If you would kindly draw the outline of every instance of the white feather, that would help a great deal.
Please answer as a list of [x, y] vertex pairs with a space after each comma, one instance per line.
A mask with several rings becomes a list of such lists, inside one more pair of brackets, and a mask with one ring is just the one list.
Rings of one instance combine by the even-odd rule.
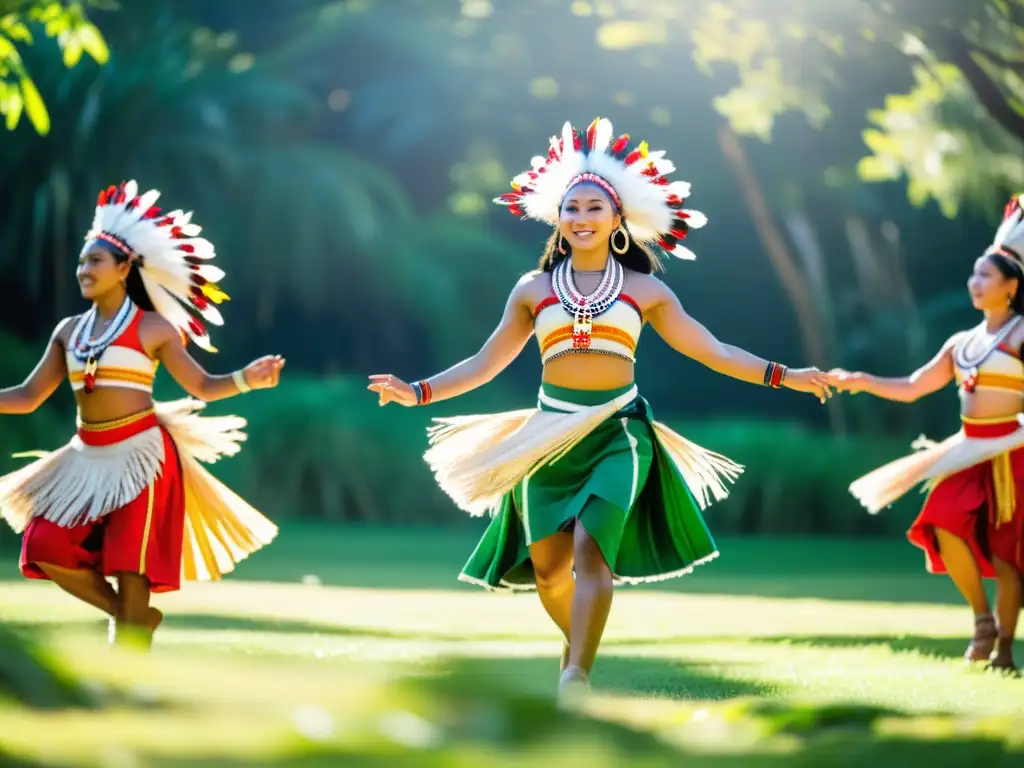
[[595, 135], [594, 152], [606, 152], [611, 144], [613, 128], [611, 122], [606, 119], [600, 119], [595, 129]]
[[[644, 170], [652, 166], [660, 176], [676, 171], [674, 164], [666, 158], [664, 150], [648, 151], [645, 158], [629, 166], [608, 153], [614, 132], [611, 121], [601, 118], [595, 127], [595, 149], [586, 155], [574, 149], [574, 133], [570, 121], [563, 125], [561, 135], [562, 150], [551, 163], [546, 158], [536, 157], [530, 162], [534, 171], [543, 166], [545, 170], [530, 180], [525, 173], [515, 176], [514, 183], [531, 189], [518, 201], [526, 216], [553, 226], [558, 223], [562, 201], [572, 179], [583, 172], [591, 172], [607, 180], [616, 191], [622, 203], [624, 215], [632, 237], [642, 244], [653, 246], [671, 228], [676, 211], [668, 206], [668, 197], [673, 195], [685, 200], [690, 194], [690, 184], [684, 181], [675, 181], [665, 185], [652, 184], [652, 177], [644, 175]], [[690, 228], [702, 228], [707, 222], [706, 216], [696, 211], [688, 211]], [[677, 245], [675, 255], [684, 259], [695, 258], [694, 253]], [[559, 142], [553, 137], [550, 144], [557, 149]]]
[[702, 212], [688, 209], [684, 209], [680, 212], [687, 215], [686, 223], [690, 229], [699, 229], [703, 227], [707, 224], [707, 217]]

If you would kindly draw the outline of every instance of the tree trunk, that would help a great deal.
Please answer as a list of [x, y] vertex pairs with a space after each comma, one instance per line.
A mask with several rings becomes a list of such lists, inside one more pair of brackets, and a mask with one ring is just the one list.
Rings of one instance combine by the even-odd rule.
[[[723, 125], [718, 132], [719, 142], [725, 157], [736, 176], [755, 224], [756, 230], [796, 314], [804, 353], [809, 364], [823, 368], [829, 365], [832, 355], [809, 282], [797, 266], [797, 262], [776, 225], [763, 190], [759, 183], [738, 137], [729, 127]], [[845, 431], [841, 409], [829, 407], [831, 428], [839, 434]]]

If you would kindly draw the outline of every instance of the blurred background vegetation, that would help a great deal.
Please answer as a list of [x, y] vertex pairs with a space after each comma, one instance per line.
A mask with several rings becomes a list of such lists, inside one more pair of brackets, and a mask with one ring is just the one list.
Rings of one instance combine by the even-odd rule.
[[[948, 335], [977, 321], [962, 288], [974, 260], [989, 242], [1007, 196], [1024, 185], [1024, 2], [1020, 0], [729, 0], [533, 0], [529, 3], [417, 0], [130, 0], [99, 2], [0, 0], [0, 108], [9, 129], [0, 134], [0, 290], [0, 376], [6, 386], [28, 374], [58, 318], [82, 310], [72, 268], [99, 188], [129, 177], [162, 190], [168, 203], [194, 209], [228, 274], [227, 326], [215, 333], [220, 355], [199, 357], [212, 370], [227, 371], [267, 352], [287, 355], [288, 375], [283, 388], [215, 407], [251, 418], [251, 441], [241, 456], [216, 470], [271, 516], [385, 523], [471, 524], [436, 490], [420, 458], [430, 415], [531, 405], [540, 370], [531, 349], [489, 388], [428, 411], [379, 409], [363, 385], [368, 372], [425, 377], [471, 354], [489, 333], [516, 278], [534, 263], [548, 232], [538, 224], [519, 222], [489, 202], [567, 120], [585, 124], [597, 114], [670, 154], [711, 224], [691, 239], [699, 261], [670, 263], [666, 278], [689, 311], [725, 340], [790, 365], [844, 366], [888, 374], [907, 373], [930, 357]], [[662, 419], [749, 467], [732, 496], [710, 513], [716, 532], [750, 534], [899, 534], [918, 499], [875, 518], [866, 516], [844, 490], [857, 474], [899, 455], [920, 432], [942, 437], [957, 426], [955, 397], [950, 391], [909, 407], [850, 397], [823, 408], [812, 399], [731, 382], [678, 357], [651, 334], [643, 340], [638, 380]], [[67, 438], [74, 403], [66, 388], [33, 417], [3, 420], [0, 453], [57, 446]]]

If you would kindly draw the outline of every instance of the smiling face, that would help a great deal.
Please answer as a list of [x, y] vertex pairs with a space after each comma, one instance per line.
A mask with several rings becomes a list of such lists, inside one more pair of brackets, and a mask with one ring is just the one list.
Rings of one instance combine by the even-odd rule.
[[564, 198], [561, 209], [559, 224], [559, 231], [572, 249], [585, 251], [608, 245], [612, 232], [621, 224], [621, 217], [605, 191], [595, 184], [589, 183], [582, 183], [571, 189]]
[[973, 306], [978, 310], [987, 311], [993, 311], [1005, 309], [1009, 306], [1019, 287], [1019, 281], [1015, 278], [1007, 277], [990, 256], [983, 256], [976, 261], [973, 273], [969, 279], [967, 285]]
[[80, 255], [77, 276], [83, 298], [93, 300], [119, 287], [126, 279], [130, 266], [127, 261], [121, 262], [115, 258], [110, 248], [101, 243], [95, 241], [88, 244]]

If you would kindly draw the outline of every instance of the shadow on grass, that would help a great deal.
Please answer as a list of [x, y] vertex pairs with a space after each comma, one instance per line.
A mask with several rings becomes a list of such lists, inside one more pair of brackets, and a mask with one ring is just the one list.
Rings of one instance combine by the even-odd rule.
[[758, 637], [750, 638], [749, 642], [757, 644], [776, 644], [789, 645], [797, 647], [806, 646], [843, 649], [862, 649], [868, 647], [884, 647], [896, 653], [917, 653], [942, 659], [956, 659], [962, 657], [970, 639], [941, 638], [912, 635], [899, 636], [805, 636], [788, 638], [774, 637], [764, 638]]
[[[402, 631], [368, 627], [327, 624], [311, 620], [254, 617], [216, 614], [169, 614], [162, 627], [180, 631], [260, 633], [428, 642], [500, 642], [504, 641], [547, 642], [553, 640], [550, 635], [512, 635], [505, 633], [452, 633], [417, 630]], [[868, 647], [884, 647], [896, 653], [912, 652], [941, 659], [956, 659], [962, 656], [968, 639], [933, 637], [920, 635], [872, 636], [847, 635], [722, 637], [686, 635], [630, 638], [622, 637], [611, 638], [602, 643], [605, 650], [632, 646], [641, 647], [704, 644], [718, 642], [742, 642], [755, 644], [809, 647], [862, 649]], [[63, 630], [73, 626], [86, 630], [106, 631], [107, 624], [105, 618], [62, 619], [59, 624], [33, 621], [6, 621], [5, 626], [31, 633], [44, 633], [58, 627]], [[602, 664], [617, 657], [604, 654]]]

